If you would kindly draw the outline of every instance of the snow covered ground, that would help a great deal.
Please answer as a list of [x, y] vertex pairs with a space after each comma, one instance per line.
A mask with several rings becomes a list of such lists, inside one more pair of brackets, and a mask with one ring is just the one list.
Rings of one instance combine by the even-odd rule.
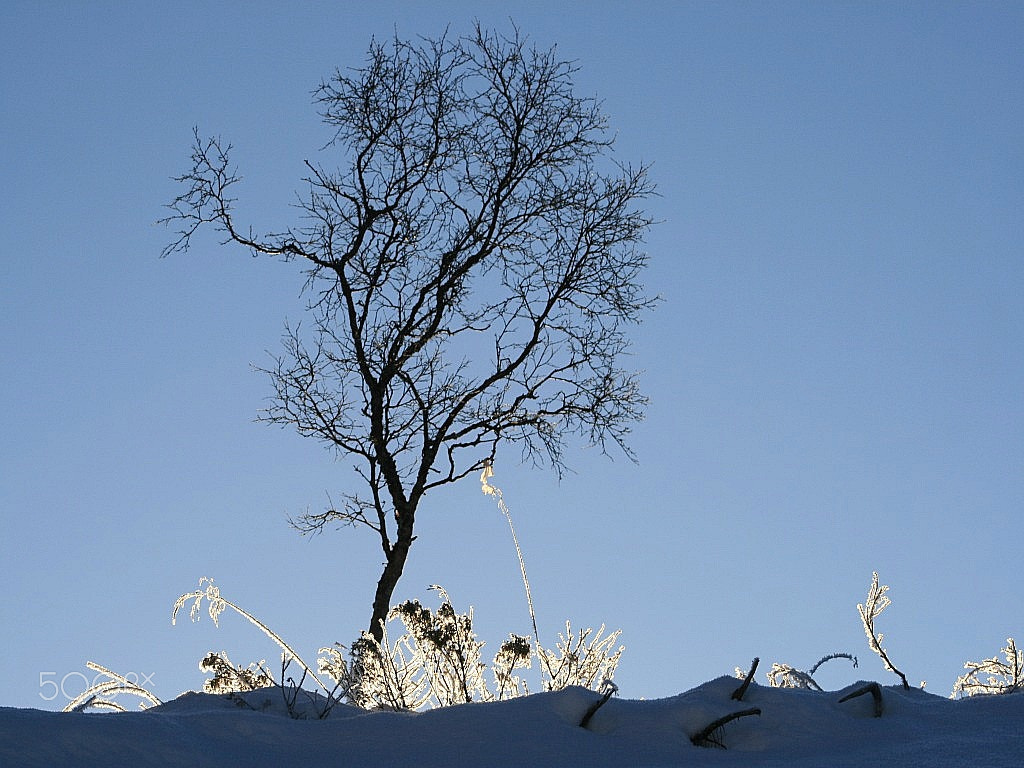
[[[613, 698], [597, 711], [585, 730], [578, 724], [599, 695], [581, 687], [493, 703], [478, 703], [414, 713], [370, 712], [339, 704], [326, 719], [316, 719], [312, 701], [307, 709], [311, 719], [289, 718], [281, 689], [272, 688], [245, 694], [247, 706], [223, 696], [189, 693], [148, 711], [112, 714], [69, 714], [0, 707], [0, 764], [6, 768], [82, 766], [247, 766], [255, 768], [301, 765], [456, 766], [723, 766], [813, 768], [886, 766], [942, 768], [1024, 766], [1024, 693], [954, 701], [915, 689], [882, 687], [884, 713], [876, 718], [871, 694], [838, 701], [863, 684], [830, 693], [751, 685], [741, 702], [729, 698], [740, 681], [724, 676], [675, 697], [646, 701]], [[694, 746], [690, 737], [724, 714], [755, 708], [761, 712], [728, 722], [716, 735], [726, 749]]]

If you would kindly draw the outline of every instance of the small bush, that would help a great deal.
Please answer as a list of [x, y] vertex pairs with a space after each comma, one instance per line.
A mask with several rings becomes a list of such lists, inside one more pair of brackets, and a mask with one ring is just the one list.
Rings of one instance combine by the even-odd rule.
[[210, 652], [199, 664], [200, 669], [205, 672], [212, 673], [213, 677], [203, 683], [204, 692], [217, 694], [226, 693], [247, 692], [275, 685], [274, 677], [264, 668], [264, 662], [252, 663], [246, 667], [234, 666], [225, 652]]
[[[1012, 637], [1007, 639], [1007, 646], [1002, 649], [1005, 661], [994, 657], [978, 662], [968, 662], [963, 666], [968, 671], [957, 679], [953, 686], [952, 698], [980, 695], [1003, 694], [1024, 690], [1024, 651], [1018, 650]], [[987, 674], [986, 680], [981, 678]]]

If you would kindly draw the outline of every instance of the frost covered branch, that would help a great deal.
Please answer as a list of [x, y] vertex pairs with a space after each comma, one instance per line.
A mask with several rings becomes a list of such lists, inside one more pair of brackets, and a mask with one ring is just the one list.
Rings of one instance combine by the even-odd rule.
[[134, 695], [144, 700], [139, 705], [145, 709], [145, 701], [155, 706], [160, 705], [161, 700], [144, 688], [121, 675], [91, 661], [85, 666], [109, 678], [93, 684], [67, 704], [63, 710], [65, 712], [79, 712], [89, 709], [107, 709], [124, 712], [126, 708], [114, 699], [120, 695]]
[[879, 655], [886, 667], [900, 678], [904, 689], [909, 689], [910, 687], [906, 677], [891, 661], [882, 645], [883, 635], [875, 630], [875, 619], [892, 603], [887, 594], [889, 587], [885, 585], [879, 585], [877, 572], [874, 572], [872, 581], [865, 604], [857, 606], [868, 640], [870, 648]]

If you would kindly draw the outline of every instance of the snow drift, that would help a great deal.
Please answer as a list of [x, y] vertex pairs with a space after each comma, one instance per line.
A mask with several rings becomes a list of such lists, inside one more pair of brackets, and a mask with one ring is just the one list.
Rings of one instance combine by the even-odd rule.
[[[838, 701], [863, 684], [831, 693], [751, 685], [741, 703], [730, 698], [739, 681], [724, 676], [675, 697], [651, 701], [611, 699], [595, 713], [585, 730], [578, 724], [599, 695], [584, 688], [574, 688], [499, 702], [466, 704], [416, 713], [372, 712], [337, 704], [326, 719], [315, 719], [319, 704], [311, 697], [299, 702], [298, 719], [289, 715], [282, 689], [269, 688], [233, 696], [187, 693], [163, 705], [135, 713], [104, 714], [60, 713], [0, 707], [0, 765], [21, 768], [79, 766], [267, 766], [312, 765], [451, 766], [721, 766], [860, 767], [868, 765], [939, 768], [970, 765], [1018, 767], [1024, 765], [1024, 694], [974, 697], [956, 702], [915, 689], [883, 687], [884, 714], [876, 718], [871, 695]], [[761, 712], [726, 723], [716, 735], [725, 749], [695, 747], [690, 738], [722, 715], [754, 707]]]

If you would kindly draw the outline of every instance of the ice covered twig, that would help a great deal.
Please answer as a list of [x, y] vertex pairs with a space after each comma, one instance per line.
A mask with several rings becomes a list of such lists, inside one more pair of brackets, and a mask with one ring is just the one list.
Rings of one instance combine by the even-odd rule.
[[137, 683], [90, 660], [86, 665], [89, 669], [99, 673], [107, 678], [90, 686], [65, 706], [63, 712], [79, 712], [88, 709], [110, 709], [125, 712], [125, 707], [112, 699], [121, 694], [137, 696], [155, 706], [160, 705], [162, 701]]
[[875, 630], [875, 619], [892, 603], [887, 594], [889, 587], [885, 585], [879, 585], [877, 572], [874, 572], [872, 581], [865, 604], [857, 606], [871, 649], [879, 655], [886, 667], [900, 678], [904, 688], [909, 690], [910, 686], [905, 675], [893, 664], [882, 645], [883, 635]]

